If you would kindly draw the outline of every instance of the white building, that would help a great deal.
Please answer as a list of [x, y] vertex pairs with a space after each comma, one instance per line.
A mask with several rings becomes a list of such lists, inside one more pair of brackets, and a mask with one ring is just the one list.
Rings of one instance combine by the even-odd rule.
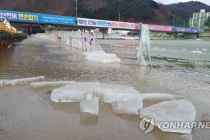
[[193, 18], [191, 18], [189, 19], [189, 23], [190, 27], [198, 28], [203, 29], [205, 28], [204, 24], [205, 22], [208, 18], [209, 16], [210, 18], [210, 12], [205, 12], [205, 9], [201, 9], [200, 12], [201, 13], [193, 13]]

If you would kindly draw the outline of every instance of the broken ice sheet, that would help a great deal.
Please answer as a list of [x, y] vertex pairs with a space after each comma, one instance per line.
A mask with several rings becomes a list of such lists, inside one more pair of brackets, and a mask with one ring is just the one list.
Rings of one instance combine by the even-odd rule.
[[107, 54], [103, 51], [93, 51], [91, 52], [85, 52], [81, 53], [87, 56], [98, 55], [103, 54]]
[[46, 78], [43, 76], [39, 76], [41, 77], [33, 77], [29, 78], [17, 79], [5, 81], [4, 84], [6, 86], [20, 84], [32, 82], [40, 80], [44, 80]]
[[100, 54], [94, 53], [88, 53], [90, 54], [85, 54], [87, 55], [86, 59], [90, 61], [94, 61], [95, 62], [107, 64], [120, 63], [121, 60], [117, 57], [116, 58], [116, 54], [98, 53]]
[[53, 86], [60, 86], [70, 84], [76, 82], [74, 81], [58, 81], [56, 82], [36, 82], [30, 83], [30, 87], [33, 88], [39, 88]]
[[144, 93], [146, 94], [141, 94], [143, 101], [143, 108], [148, 107], [155, 104], [165, 101], [177, 100], [181, 100], [185, 98], [183, 96], [179, 96], [170, 94], [158, 93]]
[[176, 100], [183, 99], [186, 97], [173, 95], [171, 94], [157, 93], [144, 93], [146, 94], [141, 94], [141, 95], [143, 99], [143, 101], [165, 101]]
[[140, 108], [141, 110], [143, 105], [142, 98], [140, 95], [136, 94], [131, 94], [129, 95], [123, 96], [119, 96], [119, 97], [116, 101], [112, 102], [112, 107], [114, 112], [117, 113], [133, 114], [139, 114], [140, 110]]
[[[151, 117], [154, 119], [155, 125], [156, 126], [160, 125], [161, 122], [166, 122], [166, 123], [170, 122], [171, 123], [175, 123], [179, 122], [181, 123], [183, 122], [184, 124], [188, 122], [194, 122], [196, 118], [196, 112], [195, 108], [192, 103], [187, 100], [176, 100], [172, 101], [167, 101], [159, 103], [143, 109], [140, 112], [140, 117], [142, 118], [147, 117]], [[165, 132], [174, 132], [178, 133], [191, 134], [192, 130], [191, 128], [178, 128], [176, 129], [167, 127], [163, 127], [164, 125], [160, 126], [158, 128]]]
[[115, 101], [120, 98], [125, 97], [130, 94], [135, 94], [139, 95], [140, 93], [133, 88], [133, 87], [125, 85], [113, 84], [100, 83], [94, 90], [94, 97], [98, 97], [101, 100], [107, 103], [111, 103]]
[[97, 115], [98, 115], [99, 107], [99, 102], [98, 98], [89, 98], [91, 99], [84, 100], [80, 102], [80, 111], [83, 112], [92, 114]]
[[89, 99], [93, 97], [93, 91], [95, 87], [100, 83], [97, 82], [77, 82], [70, 84], [59, 88], [54, 90], [53, 91], [51, 95], [51, 100], [55, 102], [79, 102], [84, 100]]

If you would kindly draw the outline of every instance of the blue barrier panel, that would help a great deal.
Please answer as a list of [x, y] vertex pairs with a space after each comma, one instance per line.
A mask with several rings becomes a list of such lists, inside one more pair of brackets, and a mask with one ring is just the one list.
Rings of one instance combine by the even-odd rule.
[[12, 11], [0, 10], [0, 15], [3, 20], [8, 16], [10, 21], [19, 22], [26, 22], [33, 23], [50, 24], [67, 25], [76, 25], [76, 18], [74, 17], [61, 16], [53, 15], [42, 14], [32, 13], [22, 12]]
[[188, 33], [199, 33], [199, 29], [193, 28], [177, 27], [173, 27], [173, 32], [177, 32]]

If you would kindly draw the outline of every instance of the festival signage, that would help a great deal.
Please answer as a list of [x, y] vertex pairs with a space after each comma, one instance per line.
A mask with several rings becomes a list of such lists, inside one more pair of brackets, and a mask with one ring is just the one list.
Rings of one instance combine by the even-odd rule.
[[0, 16], [3, 20], [7, 17], [8, 17], [10, 21], [19, 22], [26, 22], [33, 23], [50, 24], [67, 25], [76, 25], [76, 18], [74, 17], [61, 16], [53, 15], [42, 14], [32, 13], [22, 12], [10, 11], [0, 10]]
[[92, 19], [82, 18], [78, 18], [77, 21], [77, 25], [82, 26], [88, 26], [99, 27], [112, 28], [127, 29], [136, 29], [136, 25], [135, 23], [123, 22], [112, 21], [100, 20]]
[[177, 32], [190, 33], [199, 33], [199, 29], [193, 28], [177, 27], [174, 27], [173, 30], [173, 32]]
[[148, 24], [149, 30], [154, 31], [161, 31], [168, 32], [172, 32], [173, 27], [172, 26], [168, 26], [156, 25], [152, 25]]
[[77, 21], [77, 25], [84, 26], [89, 26], [100, 27], [104, 27], [111, 28], [112, 26], [112, 22], [103, 20], [88, 19], [86, 18], [78, 18]]

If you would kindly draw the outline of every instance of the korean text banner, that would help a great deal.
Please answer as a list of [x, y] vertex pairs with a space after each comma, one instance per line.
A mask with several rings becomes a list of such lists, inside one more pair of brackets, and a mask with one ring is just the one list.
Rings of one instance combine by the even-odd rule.
[[78, 18], [77, 25], [84, 26], [90, 26], [99, 27], [112, 28], [116, 28], [131, 29], [136, 29], [136, 25], [135, 23], [121, 22], [112, 21], [100, 20], [92, 19], [82, 18]]
[[148, 24], [149, 30], [154, 31], [159, 31], [172, 32], [173, 27], [172, 26], [168, 26], [156, 25], [152, 25]]
[[191, 33], [199, 33], [199, 29], [194, 28], [190, 28], [178, 27], [174, 27], [173, 30], [174, 32], [178, 32]]
[[3, 21], [6, 17], [6, 16], [8, 17], [10, 21], [21, 22], [39, 23], [47, 24], [51, 24], [68, 25], [76, 25], [76, 19], [73, 17], [62, 16], [52, 15], [43, 14], [31, 13], [22, 12], [10, 11], [0, 10], [0, 16]]

